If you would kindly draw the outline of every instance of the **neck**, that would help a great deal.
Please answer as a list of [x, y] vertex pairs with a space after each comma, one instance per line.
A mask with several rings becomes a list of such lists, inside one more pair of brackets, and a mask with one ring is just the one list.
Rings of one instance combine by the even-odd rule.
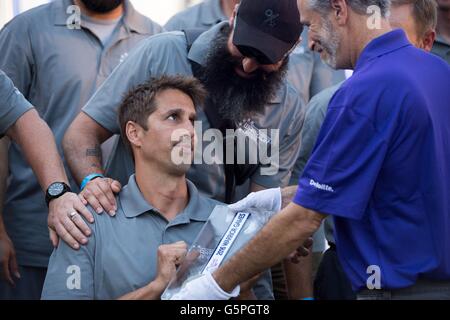
[[444, 40], [448, 43], [450, 43], [450, 9], [445, 10], [443, 9], [439, 9], [438, 12], [438, 20], [436, 30], [438, 35], [444, 38]]
[[120, 5], [116, 8], [106, 13], [98, 13], [90, 10], [86, 8], [82, 1], [78, 0], [74, 0], [75, 5], [79, 6], [83, 14], [91, 18], [101, 20], [114, 20], [119, 18], [123, 15], [124, 9], [124, 5], [122, 4]]
[[159, 168], [147, 164], [143, 164], [136, 160], [136, 181], [142, 194], [148, 203], [149, 203], [156, 209], [169, 221], [173, 220], [181, 212], [185, 209], [189, 201], [189, 197], [187, 183], [185, 176], [175, 176], [165, 173]]
[[[380, 28], [376, 28], [371, 30], [366, 28], [365, 27], [364, 32], [357, 32], [356, 34], [349, 36], [350, 41], [358, 43], [355, 45], [348, 46], [351, 48], [350, 53], [351, 61], [350, 61], [352, 69], [354, 69], [361, 54], [367, 45], [374, 39], [382, 35], [391, 31], [392, 29], [389, 23], [386, 19], [382, 19], [381, 26]], [[361, 28], [357, 29], [355, 24], [354, 26], [350, 26], [351, 30], [361, 30]], [[362, 20], [365, 26], [366, 18], [363, 18], [358, 24], [359, 26]]]
[[220, 0], [221, 6], [223, 12], [228, 18], [232, 16], [233, 11], [236, 5], [240, 3], [240, 0]]

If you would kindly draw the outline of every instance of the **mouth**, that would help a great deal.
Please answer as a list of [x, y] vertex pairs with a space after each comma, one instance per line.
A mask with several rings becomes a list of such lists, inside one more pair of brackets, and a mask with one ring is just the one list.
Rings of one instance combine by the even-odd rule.
[[247, 73], [241, 68], [236, 66], [234, 69], [238, 76], [239, 76], [246, 79], [250, 79], [255, 77], [257, 75], [254, 73]]
[[184, 154], [186, 152], [190, 153], [193, 153], [194, 151], [194, 145], [190, 143], [183, 141], [176, 143], [173, 146], [174, 149], [175, 147], [182, 150]]

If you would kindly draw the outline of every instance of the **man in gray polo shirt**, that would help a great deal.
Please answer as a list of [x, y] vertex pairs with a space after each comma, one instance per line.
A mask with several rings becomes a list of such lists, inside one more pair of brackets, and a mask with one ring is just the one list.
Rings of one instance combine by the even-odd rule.
[[[194, 184], [187, 180], [185, 175], [193, 159], [195, 132], [196, 106], [200, 105], [206, 94], [199, 81], [193, 77], [173, 76], [163, 76], [149, 81], [137, 87], [125, 97], [118, 113], [122, 135], [132, 151], [136, 169], [136, 173], [130, 177], [128, 184], [117, 197], [118, 209], [115, 218], [96, 214], [92, 237], [87, 245], [76, 251], [62, 242], [54, 252], [51, 258], [42, 296], [43, 299], [158, 299], [174, 274], [176, 265], [182, 261], [186, 252], [186, 245], [192, 243], [218, 202], [199, 194]], [[261, 290], [257, 294], [260, 298], [271, 299], [270, 276], [266, 273], [257, 283]], [[188, 161], [175, 165], [172, 154], [181, 148]], [[174, 139], [174, 132], [182, 132], [181, 136]], [[82, 219], [79, 215], [73, 219]]]
[[[54, 184], [69, 183], [66, 174], [55, 144], [54, 138], [49, 128], [33, 107], [18, 90], [4, 72], [0, 70], [0, 138], [6, 135], [18, 144], [23, 151], [24, 157], [28, 160], [36, 175], [42, 189], [47, 190]], [[0, 295], [11, 286], [23, 287], [24, 280], [34, 284], [33, 271], [24, 269], [17, 264], [14, 248], [5, 230], [3, 219], [2, 200], [0, 206], [0, 275], [4, 282], [0, 287]], [[87, 210], [75, 194], [66, 189], [53, 196], [49, 201], [49, 210], [52, 215], [58, 210], [66, 212], [73, 212], [78, 211], [85, 214]], [[6, 180], [7, 167], [5, 167], [7, 154], [2, 152], [0, 156], [0, 173], [2, 180]], [[4, 191], [5, 184], [2, 183], [0, 191]], [[45, 195], [40, 191], [41, 198]], [[0, 194], [1, 201], [4, 194]], [[19, 298], [26, 298], [25, 294]]]
[[[288, 79], [295, 88], [302, 96], [305, 101], [309, 102], [310, 98], [324, 89], [329, 87], [345, 79], [343, 71], [335, 71], [322, 62], [319, 55], [308, 49], [308, 32], [306, 28], [302, 34], [302, 41], [298, 47], [291, 53], [288, 72]], [[206, 0], [198, 4], [188, 8], [178, 13], [169, 20], [164, 27], [167, 31], [183, 30], [197, 28], [208, 29], [220, 22], [229, 20], [232, 14], [234, 6], [239, 4], [240, 0]]]
[[[66, 129], [90, 97], [114, 69], [140, 41], [162, 30], [160, 26], [135, 11], [129, 1], [89, 0], [57, 0], [21, 14], [8, 23], [0, 33], [0, 66], [24, 95], [33, 105], [52, 130], [61, 153], [60, 144]], [[23, 156], [17, 144], [13, 143], [9, 149], [10, 182], [5, 199], [4, 217], [6, 228], [15, 248], [19, 265], [36, 269], [42, 285], [52, 248], [47, 225], [47, 215], [49, 225], [66, 241], [76, 248], [89, 234], [89, 227], [84, 223], [76, 227], [67, 217], [68, 212], [63, 214], [57, 220], [53, 214], [48, 216], [46, 206], [33, 173]], [[2, 297], [14, 299], [21, 289], [31, 293], [27, 288], [9, 288], [8, 284], [0, 282], [1, 287], [7, 286]], [[26, 295], [29, 299], [41, 297], [38, 289], [38, 295]], [[56, 245], [56, 235], [51, 231], [52, 240]], [[76, 183], [71, 179], [72, 189], [77, 190]], [[70, 234], [68, 230], [78, 230]]]

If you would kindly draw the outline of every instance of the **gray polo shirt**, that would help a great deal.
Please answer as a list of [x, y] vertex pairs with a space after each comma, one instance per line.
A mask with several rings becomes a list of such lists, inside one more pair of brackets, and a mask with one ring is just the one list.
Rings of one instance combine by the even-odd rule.
[[14, 85], [12, 81], [8, 78], [4, 72], [0, 70], [0, 138], [2, 138], [6, 132], [24, 113], [33, 108], [32, 106], [24, 97]]
[[206, 0], [198, 4], [190, 7], [178, 13], [171, 18], [169, 20], [164, 27], [166, 30], [171, 31], [196, 28], [203, 28], [208, 29], [220, 22], [228, 20], [228, 18], [223, 12], [220, 4], [220, 0]]
[[431, 52], [437, 55], [446, 61], [450, 64], [450, 43], [446, 42], [441, 35], [437, 35]]
[[[135, 11], [129, 2], [125, 2], [125, 13], [120, 27], [106, 48], [101, 42], [81, 20], [81, 29], [68, 29], [67, 23], [73, 13], [66, 13], [69, 7], [74, 3], [70, 0], [57, 0], [21, 14], [8, 23], [0, 33], [0, 66], [24, 95], [33, 105], [52, 130], [61, 154], [61, 142], [65, 131], [90, 97], [112, 71], [140, 41], [162, 30], [160, 26]], [[12, 144], [9, 152], [10, 182], [5, 201], [4, 216], [6, 228], [15, 245], [19, 265], [46, 267], [52, 248], [48, 237], [47, 220], [47, 209], [42, 191], [33, 173], [16, 144]]]
[[[215, 26], [200, 36], [193, 45], [188, 56], [185, 35], [181, 32], [171, 32], [157, 35], [145, 40], [141, 46], [126, 60], [118, 67], [82, 110], [103, 127], [115, 134], [120, 132], [117, 120], [117, 109], [121, 102], [124, 93], [153, 76], [164, 74], [174, 75], [179, 74], [193, 76], [189, 59], [204, 66], [211, 42], [216, 36], [220, 28], [224, 26], [225, 22]], [[250, 180], [266, 188], [286, 185], [289, 181], [291, 171], [297, 159], [300, 143], [300, 131], [303, 121], [305, 104], [296, 91], [286, 81], [272, 102], [267, 105], [263, 115], [253, 116], [256, 128], [279, 129], [280, 153], [279, 170], [276, 175], [264, 175], [259, 168]], [[193, 165], [188, 173], [188, 177], [202, 193], [212, 198], [223, 201], [225, 196], [225, 175], [224, 166], [219, 164], [208, 165], [204, 163]], [[133, 161], [121, 142], [116, 147], [107, 169], [107, 175], [124, 183], [134, 171]], [[204, 112], [200, 109], [197, 116], [202, 122], [203, 133], [211, 127]], [[208, 147], [209, 143], [203, 143], [203, 149]], [[204, 151], [199, 148], [197, 152]]]
[[[155, 279], [157, 274], [157, 251], [159, 246], [163, 244], [169, 244], [179, 241], [185, 241], [189, 246], [193, 242], [215, 207], [219, 202], [200, 195], [193, 183], [187, 181], [190, 198], [187, 207], [173, 220], [169, 222], [151, 205], [147, 202], [141, 193], [133, 175], [117, 198], [118, 204], [117, 215], [113, 218], [103, 215], [98, 215], [90, 208], [96, 220], [92, 232], [89, 243], [78, 251], [74, 251], [62, 241], [52, 254], [42, 294], [42, 299], [115, 299], [145, 286]], [[266, 299], [272, 299], [270, 275], [267, 271], [258, 284], [258, 297]], [[75, 268], [79, 271], [81, 289], [67, 288], [68, 279]]]
[[[342, 84], [342, 82], [323, 91], [311, 99], [310, 103], [308, 105], [304, 123], [301, 133], [301, 145], [299, 159], [296, 164], [291, 180], [291, 184], [293, 185], [297, 184], [313, 151], [324, 120], [327, 112], [329, 103], [332, 97]], [[326, 218], [324, 225], [325, 237], [328, 242], [335, 243], [334, 236], [334, 228], [333, 217], [332, 216]]]

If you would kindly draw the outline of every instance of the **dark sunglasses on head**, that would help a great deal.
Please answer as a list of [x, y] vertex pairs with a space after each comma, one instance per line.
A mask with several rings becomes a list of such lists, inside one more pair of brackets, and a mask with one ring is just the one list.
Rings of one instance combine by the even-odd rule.
[[237, 46], [238, 49], [241, 54], [246, 57], [255, 59], [259, 64], [266, 65], [273, 64], [273, 63], [268, 57], [258, 50], [254, 48], [248, 46], [244, 46], [240, 45], [241, 46]]

